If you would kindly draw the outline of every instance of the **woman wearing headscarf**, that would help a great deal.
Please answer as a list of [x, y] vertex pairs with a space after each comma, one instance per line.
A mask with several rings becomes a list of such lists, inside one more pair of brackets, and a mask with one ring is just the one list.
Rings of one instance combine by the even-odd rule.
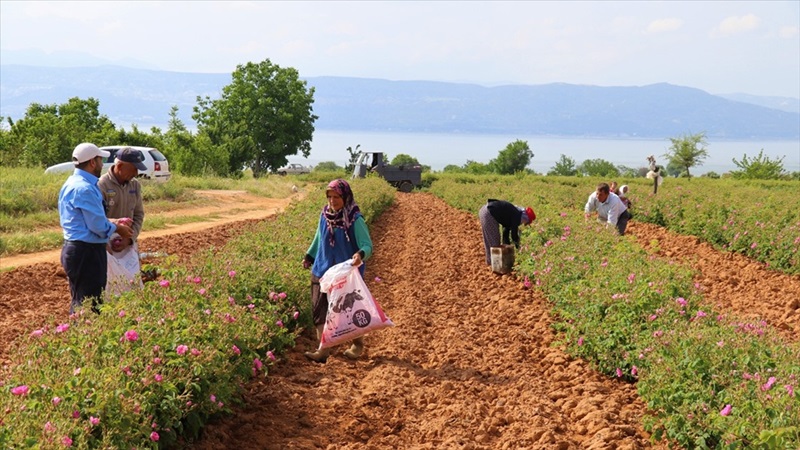
[[[314, 238], [303, 259], [303, 267], [311, 270], [311, 282], [312, 314], [317, 334], [317, 339], [321, 339], [328, 310], [328, 295], [320, 290], [320, 279], [330, 267], [352, 258], [354, 267], [360, 264], [359, 270], [363, 278], [365, 269], [364, 262], [371, 256], [373, 247], [366, 223], [354, 199], [350, 185], [344, 179], [337, 179], [330, 182], [326, 189], [327, 204], [323, 208]], [[363, 352], [363, 336], [353, 340], [351, 347], [343, 353], [349, 359], [357, 359]], [[316, 362], [325, 363], [330, 353], [330, 347], [311, 352], [306, 352], [305, 356]]]
[[486, 204], [481, 207], [478, 214], [482, 229], [485, 248], [486, 263], [491, 266], [491, 247], [497, 247], [501, 245], [500, 225], [503, 227], [502, 243], [507, 245], [513, 243], [518, 250], [520, 244], [519, 229], [520, 225], [529, 225], [536, 217], [531, 207], [523, 208], [506, 201], [493, 199], [489, 199]]

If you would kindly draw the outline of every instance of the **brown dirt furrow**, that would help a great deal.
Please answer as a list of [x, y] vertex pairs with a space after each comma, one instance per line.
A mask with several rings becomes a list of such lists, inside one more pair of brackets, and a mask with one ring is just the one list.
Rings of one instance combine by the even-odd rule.
[[718, 312], [735, 314], [745, 320], [751, 321], [764, 319], [770, 325], [776, 328], [789, 339], [797, 340], [800, 336], [800, 276], [794, 276], [770, 270], [763, 264], [736, 253], [721, 252], [696, 237], [678, 235], [652, 224], [631, 222], [630, 233], [635, 236], [639, 244], [658, 255], [688, 263], [699, 271], [695, 279], [702, 291], [706, 302], [715, 307]]
[[429, 194], [398, 194], [396, 202], [371, 229], [376, 252], [367, 265], [367, 281], [374, 295], [397, 326], [368, 335], [366, 356], [358, 362], [346, 361], [339, 348], [324, 366], [304, 360], [302, 352], [315, 344], [306, 338], [274, 368], [269, 378], [248, 384], [244, 410], [207, 426], [203, 439], [192, 448], [287, 449], [326, 448], [332, 449], [461, 448], [488, 449], [651, 448], [646, 434], [638, 424], [645, 406], [636, 398], [634, 386], [598, 375], [584, 361], [574, 360], [554, 346], [546, 300], [508, 276], [496, 276], [484, 263], [479, 221], [468, 213], [457, 211]]
[[[201, 449], [395, 449], [625, 449], [654, 448], [639, 424], [645, 406], [636, 398], [634, 386], [596, 374], [584, 361], [571, 359], [554, 345], [555, 336], [549, 327], [548, 303], [535, 291], [527, 290], [509, 276], [496, 276], [484, 265], [479, 223], [473, 215], [453, 209], [429, 194], [398, 194], [397, 201], [371, 228], [376, 253], [367, 265], [367, 284], [397, 326], [368, 336], [366, 356], [354, 363], [344, 358], [340, 347], [325, 366], [311, 363], [301, 353], [316, 345], [307, 335], [271, 369], [270, 377], [245, 384], [245, 403], [230, 416], [219, 418], [207, 426], [200, 440], [186, 447]], [[719, 252], [692, 237], [678, 236], [655, 226], [632, 222], [628, 230], [641, 244], [660, 255], [688, 262], [698, 269], [697, 281], [709, 302], [720, 311], [749, 319], [763, 318], [795, 339], [800, 333], [800, 278], [779, 274], [742, 256]], [[57, 262], [21, 266], [0, 274], [0, 363], [4, 362], [11, 340], [23, 333], [67, 318], [69, 291]], [[257, 220], [247, 220], [187, 233], [142, 239], [141, 250], [161, 250], [183, 259], [199, 250], [222, 245], [231, 237], [247, 230]]]

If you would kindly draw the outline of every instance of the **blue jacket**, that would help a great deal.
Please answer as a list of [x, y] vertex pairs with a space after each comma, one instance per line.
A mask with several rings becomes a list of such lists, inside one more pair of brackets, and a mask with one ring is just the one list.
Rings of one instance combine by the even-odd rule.
[[101, 192], [97, 186], [98, 178], [86, 171], [76, 168], [72, 175], [66, 180], [59, 193], [58, 207], [63, 235], [65, 240], [99, 244], [105, 244], [116, 230], [116, 225], [110, 222], [106, 216]]
[[[306, 253], [315, 260], [310, 270], [314, 276], [321, 278], [331, 266], [349, 260], [359, 250], [363, 251], [362, 261], [366, 261], [372, 255], [372, 242], [365, 221], [360, 213], [357, 213], [351, 227], [348, 231], [349, 235], [349, 242], [345, 234], [345, 230], [338, 228], [333, 228], [335, 245], [331, 246], [329, 242], [327, 224], [323, 215], [320, 215], [320, 220], [313, 242]], [[365, 269], [365, 262], [358, 268], [363, 278]]]

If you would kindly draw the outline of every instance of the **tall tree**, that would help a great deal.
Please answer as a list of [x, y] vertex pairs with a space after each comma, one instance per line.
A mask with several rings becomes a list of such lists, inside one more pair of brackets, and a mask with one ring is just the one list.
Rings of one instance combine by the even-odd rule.
[[213, 145], [207, 133], [203, 132], [193, 135], [178, 116], [178, 107], [173, 105], [170, 110], [167, 130], [163, 137], [164, 147], [161, 151], [170, 159], [170, 169], [181, 174], [192, 176], [214, 175], [221, 176], [237, 176], [241, 175], [241, 171], [233, 174], [229, 173], [228, 155], [221, 147]]
[[314, 122], [318, 117], [312, 111], [314, 88], [306, 88], [306, 82], [299, 79], [297, 70], [292, 68], [282, 68], [268, 59], [260, 63], [250, 63], [239, 65], [232, 75], [232, 82], [223, 88], [221, 98], [215, 100], [198, 98], [198, 104], [194, 109], [193, 119], [197, 122], [199, 132], [206, 133], [213, 145], [221, 147], [228, 155], [228, 173], [239, 174], [243, 167], [251, 167], [255, 178], [287, 163], [287, 156], [300, 153], [306, 158], [310, 152], [310, 144], [314, 130]]
[[497, 157], [489, 162], [489, 166], [496, 172], [502, 174], [515, 174], [513, 173], [524, 171], [530, 162], [534, 155], [526, 141], [518, 140], [508, 144], [505, 149], [500, 151]]
[[669, 138], [672, 143], [670, 148], [664, 156], [669, 159], [669, 164], [684, 169], [680, 172], [684, 174], [688, 177], [691, 177], [690, 168], [695, 166], [702, 165], [702, 162], [708, 157], [706, 137], [704, 131], [696, 134], [689, 134], [676, 138]]
[[575, 160], [561, 153], [560, 158], [547, 174], [548, 175], [575, 176], [578, 172], [576, 167]]

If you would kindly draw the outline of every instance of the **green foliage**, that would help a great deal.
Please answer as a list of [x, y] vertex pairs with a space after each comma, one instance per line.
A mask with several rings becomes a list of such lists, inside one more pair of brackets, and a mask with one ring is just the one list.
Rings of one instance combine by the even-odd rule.
[[664, 156], [668, 158], [669, 163], [680, 169], [681, 176], [691, 177], [690, 168], [700, 165], [708, 157], [706, 136], [704, 132], [694, 134], [689, 134], [676, 138], [669, 138], [672, 144], [670, 148]]
[[324, 161], [319, 163], [315, 166], [313, 170], [317, 171], [338, 172], [343, 172], [344, 168], [340, 166], [333, 161]]
[[561, 153], [560, 158], [547, 174], [547, 175], [551, 176], [555, 175], [566, 176], [574, 176], [578, 174], [575, 160]]
[[34, 102], [29, 106], [23, 118], [11, 124], [8, 133], [4, 133], [1, 161], [7, 166], [34, 166], [43, 167], [71, 160], [72, 151], [79, 142], [93, 142], [99, 146], [111, 144], [115, 139], [117, 133], [112, 122], [104, 115], [99, 114], [99, 101], [93, 98], [82, 100], [75, 97], [62, 104], [42, 105]]
[[[621, 177], [628, 178], [634, 178], [638, 176], [638, 172], [637, 169], [620, 165], [622, 166], [617, 166], [618, 169]], [[646, 176], [646, 171], [645, 174]]]
[[530, 162], [534, 155], [526, 141], [517, 140], [505, 146], [505, 149], [500, 151], [497, 157], [489, 162], [489, 165], [493, 171], [499, 174], [511, 174], [524, 171]]
[[360, 148], [360, 144], [356, 144], [355, 148], [347, 147], [346, 151], [348, 152], [349, 156], [348, 163], [345, 169], [346, 173], [352, 173], [354, 169], [359, 157], [361, 153]]
[[597, 159], [586, 160], [578, 166], [577, 171], [584, 176], [601, 177], [617, 177], [621, 175], [619, 171], [611, 162], [599, 158]]
[[741, 170], [735, 170], [730, 172], [732, 177], [738, 179], [780, 179], [784, 178], [785, 174], [783, 163], [784, 157], [773, 160], [763, 154], [763, 149], [761, 149], [757, 157], [749, 159], [745, 153], [740, 162], [732, 158], [733, 163]]
[[[765, 323], [722, 316], [703, 300], [700, 290], [695, 289], [692, 270], [646, 252], [631, 239], [620, 237], [601, 224], [585, 224], [579, 206], [597, 180], [572, 178], [570, 183], [530, 176], [518, 182], [510, 178], [473, 177], [469, 182], [453, 175], [440, 177], [429, 189], [451, 205], [476, 214], [481, 203], [498, 192], [515, 202], [531, 202], [538, 215], [533, 225], [523, 229], [521, 248], [517, 255], [515, 272], [525, 287], [539, 289], [552, 303], [556, 327], [562, 337], [561, 343], [573, 357], [586, 359], [608, 376], [635, 383], [640, 396], [648, 406], [644, 426], [657, 439], [685, 448], [749, 448], [800, 449], [800, 397], [796, 393], [800, 384], [800, 343], [786, 341]], [[753, 203], [753, 196], [741, 195], [741, 183], [721, 190], [718, 180], [697, 179], [691, 183], [692, 189], [707, 188], [697, 195], [712, 196], [711, 192], [737, 192], [736, 198], [727, 197], [728, 205], [743, 197], [742, 205]], [[787, 185], [770, 185], [782, 199], [794, 199]], [[695, 216], [694, 201], [681, 210], [684, 218]], [[644, 181], [635, 180], [631, 183], [634, 194]], [[669, 201], [688, 196], [681, 184], [681, 191]], [[797, 211], [797, 199], [784, 209]], [[800, 229], [791, 232], [800, 243]], [[721, 215], [715, 220], [729, 226]]]
[[[12, 168], [0, 166], [0, 257], [21, 253], [27, 253], [61, 247], [64, 239], [60, 231], [57, 204], [59, 190], [69, 174], [44, 174], [41, 168]], [[176, 173], [167, 184], [142, 180], [142, 186], [146, 217], [143, 230], [147, 231], [175, 223], [179, 219], [159, 217], [162, 213], [179, 208], [185, 208], [195, 205], [200, 206], [209, 200], [195, 196], [194, 189], [215, 189], [244, 190], [252, 194], [273, 198], [284, 198], [291, 194], [291, 183], [280, 177], [231, 179], [212, 176], [185, 177]], [[341, 172], [333, 177], [342, 176]]]
[[[162, 279], [116, 298], [107, 299], [99, 316], [83, 310], [68, 321], [50, 321], [58, 326], [43, 328], [21, 337], [11, 351], [11, 364], [7, 365], [0, 391], [0, 448], [52, 448], [64, 446], [65, 437], [74, 448], [164, 448], [191, 441], [212, 416], [231, 412], [231, 406], [241, 402], [242, 387], [251, 377], [264, 378], [275, 360], [288, 348], [302, 328], [312, 325], [308, 296], [308, 272], [298, 263], [314, 235], [325, 190], [320, 189], [273, 220], [260, 222], [252, 232], [231, 240], [224, 248], [211, 250], [193, 258], [186, 267], [169, 258], [162, 269]], [[392, 202], [396, 190], [381, 179], [355, 180], [353, 190], [368, 223], [372, 223]]]
[[[678, 178], [688, 178], [688, 176], [685, 167], [681, 165], [676, 160], [670, 160], [665, 170], [667, 175]], [[661, 175], [664, 176], [664, 174]]]
[[400, 165], [420, 165], [419, 161], [415, 158], [409, 155], [400, 153], [392, 159], [390, 164], [399, 166]]
[[151, 133], [147, 133], [140, 130], [136, 124], [133, 124], [130, 131], [123, 129], [119, 129], [116, 136], [113, 141], [117, 145], [137, 146], [158, 148], [159, 150], [163, 149], [163, 141], [161, 138], [161, 134], [159, 129], [155, 127], [151, 128]]
[[[800, 189], [797, 181], [768, 180], [760, 181], [738, 180], [731, 178], [716, 179], [700, 177], [689, 180], [679, 178], [671, 181], [667, 188], [661, 185], [657, 196], [638, 195], [635, 189], [631, 198], [636, 206], [636, 220], [660, 225], [680, 234], [697, 236], [722, 251], [734, 251], [767, 264], [770, 268], [792, 274], [800, 274], [800, 198], [796, 194]], [[765, 211], [769, 211], [769, 218], [765, 217]], [[638, 192], [648, 192], [644, 189]]]
[[228, 156], [227, 174], [240, 174], [243, 167], [251, 167], [256, 178], [287, 163], [287, 156], [301, 153], [305, 158], [309, 155], [316, 117], [312, 112], [314, 88], [306, 88], [307, 83], [299, 78], [297, 70], [290, 68], [282, 68], [268, 59], [262, 62], [239, 65], [232, 75], [232, 82], [223, 88], [221, 98], [215, 100], [198, 98], [198, 104], [194, 109], [193, 117], [197, 123], [199, 133], [207, 133], [212, 147], [221, 147]]
[[473, 161], [467, 160], [465, 164], [462, 167], [462, 172], [475, 175], [488, 174], [493, 172], [491, 165]]

